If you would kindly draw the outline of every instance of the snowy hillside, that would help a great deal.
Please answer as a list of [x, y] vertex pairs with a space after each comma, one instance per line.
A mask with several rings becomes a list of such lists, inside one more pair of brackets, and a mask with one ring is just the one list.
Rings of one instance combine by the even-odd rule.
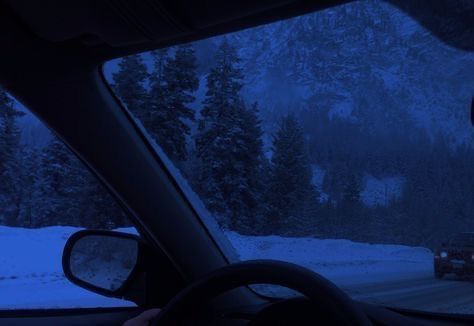
[[[204, 78], [213, 64], [215, 51], [224, 38], [230, 41], [238, 50], [245, 76], [243, 95], [248, 104], [258, 100], [266, 131], [272, 132], [279, 117], [290, 111], [311, 110], [323, 110], [332, 115], [348, 118], [356, 105], [355, 100], [360, 95], [370, 99], [372, 106], [389, 106], [394, 100], [401, 114], [408, 112], [415, 123], [434, 132], [443, 132], [454, 138], [457, 143], [472, 140], [468, 121], [464, 119], [465, 99], [469, 100], [474, 86], [467, 74], [474, 66], [471, 54], [452, 49], [443, 44], [410, 17], [391, 5], [378, 1], [359, 1], [319, 12], [193, 43], [198, 61], [198, 73], [200, 77], [200, 89], [196, 94], [199, 103], [204, 97]], [[117, 71], [117, 60], [113, 60], [103, 67], [108, 80], [112, 82], [112, 74]], [[142, 55], [148, 69], [152, 67], [152, 60], [148, 52]]]
[[271, 132], [275, 119], [289, 111], [302, 110], [324, 110], [347, 119], [356, 105], [356, 100], [359, 95], [365, 96], [373, 107], [390, 106], [394, 101], [400, 113], [399, 117], [408, 111], [414, 122], [426, 128], [433, 128], [454, 137], [460, 142], [470, 139], [469, 124], [461, 117], [466, 104], [463, 100], [469, 100], [473, 86], [465, 74], [474, 68], [474, 62], [470, 54], [451, 49], [439, 41], [414, 20], [391, 5], [378, 1], [359, 1], [319, 12], [195, 43], [201, 68], [209, 65], [209, 60], [222, 38], [227, 38], [238, 48], [245, 76], [244, 96], [249, 102], [258, 101], [267, 127]]
[[[391, 245], [379, 245], [359, 243], [343, 240], [323, 240], [311, 238], [285, 238], [276, 236], [260, 237], [243, 236], [233, 232], [226, 233], [242, 260], [262, 258], [285, 260], [303, 265], [316, 271], [340, 284], [362, 283], [377, 280], [391, 280], [422, 275], [431, 275], [432, 252], [428, 249]], [[0, 247], [2, 251], [0, 258], [0, 308], [44, 308], [48, 307], [63, 308], [69, 307], [126, 306], [134, 304], [125, 301], [103, 297], [84, 290], [68, 282], [64, 277], [61, 266], [61, 257], [64, 244], [69, 236], [79, 229], [70, 227], [51, 227], [39, 229], [31, 229], [0, 227]], [[133, 229], [122, 229], [122, 231], [133, 232]]]

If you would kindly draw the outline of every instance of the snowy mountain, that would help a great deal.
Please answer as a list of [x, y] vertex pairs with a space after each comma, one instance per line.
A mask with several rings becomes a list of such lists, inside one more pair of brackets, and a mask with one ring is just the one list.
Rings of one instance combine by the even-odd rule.
[[[474, 69], [474, 57], [470, 54], [452, 49], [442, 43], [411, 18], [390, 5], [379, 1], [359, 1], [319, 12], [201, 41], [194, 44], [199, 65], [198, 70], [201, 81], [197, 97], [201, 100], [205, 93], [205, 77], [213, 63], [213, 55], [219, 43], [226, 38], [237, 47], [245, 76], [244, 97], [248, 103], [258, 101], [267, 131], [272, 131], [275, 121], [288, 111], [315, 110], [326, 110], [331, 117], [354, 118], [353, 112], [358, 98], [365, 96], [373, 107], [386, 107], [395, 104], [397, 109], [393, 113], [400, 118], [408, 112], [411, 121], [435, 134], [441, 132], [449, 135], [454, 143], [473, 141], [468, 112], [474, 86], [474, 79], [468, 74]], [[41, 133], [32, 121], [24, 119], [23, 128], [34, 130], [26, 132], [27, 139], [38, 139], [28, 135]], [[109, 80], [117, 67], [117, 59], [105, 65], [105, 73]], [[148, 68], [152, 67], [151, 56], [143, 54]]]
[[280, 116], [288, 111], [307, 110], [326, 110], [329, 114], [345, 118], [354, 117], [351, 113], [355, 108], [358, 97], [365, 97], [376, 110], [394, 106], [392, 119], [402, 118], [408, 111], [411, 121], [435, 133], [441, 131], [451, 136], [453, 141], [464, 142], [472, 138], [467, 114], [474, 86], [474, 80], [467, 75], [474, 67], [474, 59], [472, 55], [448, 48], [412, 19], [388, 4], [377, 1], [361, 1], [319, 12], [195, 43], [202, 73], [206, 73], [213, 51], [225, 37], [238, 47], [245, 76], [244, 96], [248, 102], [259, 101], [265, 121], [270, 125]]
[[[457, 229], [469, 224], [473, 209], [465, 199], [472, 195], [472, 174], [473, 135], [469, 117], [469, 107], [472, 99], [474, 58], [471, 54], [450, 48], [439, 41], [415, 21], [390, 5], [379, 1], [358, 1], [331, 9], [194, 43], [199, 83], [192, 108], [200, 112], [207, 89], [206, 80], [211, 68], [216, 65], [214, 57], [224, 38], [237, 49], [244, 80], [241, 94], [248, 107], [257, 100], [262, 122], [264, 153], [268, 161], [273, 154], [272, 142], [281, 117], [290, 112], [294, 113], [301, 126], [310, 162], [319, 172], [313, 175], [313, 182], [319, 193], [313, 201], [332, 204], [326, 217], [332, 214], [347, 216], [347, 212], [333, 212], [345, 197], [353, 200], [345, 209], [353, 211], [360, 202], [371, 211], [363, 213], [379, 225], [380, 220], [396, 221], [399, 216], [412, 220], [422, 220], [427, 216], [435, 216], [442, 226], [435, 230], [440, 231], [454, 210], [459, 210]], [[40, 145], [49, 139], [49, 133], [40, 127], [38, 122], [27, 115], [20, 119], [23, 142]], [[114, 82], [112, 76], [119, 68], [120, 59], [104, 64], [104, 72], [110, 83]], [[198, 123], [187, 121], [192, 134], [186, 136], [188, 148], [194, 146]], [[153, 68], [153, 55], [144, 52], [141, 56], [145, 64], [144, 69], [151, 73]], [[394, 229], [392, 241], [406, 241], [405, 233]], [[424, 241], [425, 237], [415, 233], [409, 244]], [[149, 93], [151, 84], [149, 78], [139, 82]], [[351, 224], [358, 221], [355, 216], [352, 222], [347, 219], [347, 229], [352, 235]], [[192, 161], [177, 166], [194, 166]], [[449, 197], [453, 200], [447, 205], [444, 200]], [[373, 236], [379, 242], [378, 233], [374, 231]], [[378, 212], [382, 205], [388, 211]], [[173, 58], [175, 49], [168, 51]]]

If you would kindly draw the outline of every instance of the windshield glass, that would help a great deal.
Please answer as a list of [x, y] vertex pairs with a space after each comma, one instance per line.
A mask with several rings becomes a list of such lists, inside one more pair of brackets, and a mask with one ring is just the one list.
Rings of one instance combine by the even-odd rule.
[[[104, 73], [118, 96], [144, 130], [213, 235], [231, 260], [267, 258], [289, 261], [305, 266], [327, 277], [356, 299], [391, 306], [434, 311], [469, 313], [474, 310], [474, 283], [461, 284], [453, 280], [474, 274], [474, 261], [468, 258], [451, 261], [449, 254], [436, 255], [439, 246], [459, 232], [474, 231], [474, 168], [473, 128], [468, 117], [474, 88], [474, 55], [445, 45], [411, 18], [392, 6], [378, 1], [359, 1], [292, 19], [187, 44], [126, 57], [105, 63]], [[258, 291], [266, 294], [287, 295], [283, 289], [259, 286]]]

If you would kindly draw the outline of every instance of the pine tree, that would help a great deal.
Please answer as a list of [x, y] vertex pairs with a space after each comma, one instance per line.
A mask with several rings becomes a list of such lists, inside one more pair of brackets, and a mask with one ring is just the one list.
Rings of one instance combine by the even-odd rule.
[[41, 157], [39, 152], [40, 151], [32, 147], [23, 146], [21, 152], [21, 169], [20, 173], [22, 192], [18, 226], [25, 227], [38, 227], [37, 223], [40, 219], [39, 212], [41, 211], [41, 207], [46, 204], [41, 200], [40, 193], [40, 187], [39, 185], [42, 179], [40, 174], [41, 170], [39, 167], [41, 166], [40, 161]]
[[83, 222], [82, 226], [86, 226], [92, 228], [101, 228], [110, 229], [118, 227], [130, 226], [130, 222], [125, 214], [123, 210], [112, 196], [97, 179], [84, 168], [85, 183], [84, 192], [81, 197], [83, 198], [81, 205], [83, 209], [81, 213]]
[[196, 73], [196, 59], [192, 45], [182, 45], [177, 47], [174, 58], [168, 58], [163, 66], [163, 52], [155, 56], [155, 72], [153, 76], [147, 109], [151, 112], [151, 122], [148, 130], [169, 157], [179, 160], [185, 160], [188, 155], [186, 145], [187, 137], [190, 133], [189, 121], [194, 121], [194, 110], [188, 106], [195, 100], [193, 93], [198, 89], [199, 83]]
[[342, 204], [347, 206], [352, 207], [356, 206], [360, 204], [360, 192], [362, 191], [361, 187], [362, 187], [360, 178], [352, 172], [347, 174], [344, 184], [342, 194]]
[[242, 75], [236, 50], [225, 40], [220, 46], [215, 57], [215, 66], [207, 76], [207, 92], [198, 126], [198, 134], [196, 138], [196, 153], [200, 163], [195, 185], [210, 210], [218, 215], [222, 226], [246, 232], [250, 228], [249, 221], [255, 219], [256, 207], [258, 200], [258, 169], [262, 166], [258, 162], [262, 157], [261, 131], [254, 106], [253, 111], [246, 108], [239, 94], [242, 87]]
[[361, 177], [354, 171], [347, 171], [344, 179], [342, 191], [342, 197], [337, 206], [338, 217], [340, 226], [348, 231], [352, 233], [352, 238], [363, 236], [363, 234], [368, 232], [368, 221], [366, 221], [366, 217], [362, 210], [363, 208], [360, 198], [360, 194], [362, 190], [362, 186]]
[[156, 87], [160, 89], [163, 85], [164, 81], [164, 69], [167, 62], [169, 58], [169, 51], [166, 47], [165, 49], [160, 49], [149, 52], [153, 58], [153, 72], [151, 73], [149, 78], [150, 82], [151, 91], [154, 92], [153, 88]]
[[271, 160], [271, 166], [270, 179], [267, 196], [267, 200], [269, 205], [267, 215], [274, 227], [275, 232], [281, 232], [285, 233], [306, 231], [307, 232], [315, 232], [307, 228], [314, 226], [316, 221], [317, 203], [318, 198], [317, 193], [312, 183], [312, 174], [303, 133], [297, 121], [293, 115], [288, 115], [281, 120], [279, 127], [273, 139], [273, 152]]
[[57, 137], [53, 137], [48, 145], [41, 154], [41, 166], [39, 186], [39, 199], [42, 204], [38, 207], [39, 211], [36, 226], [60, 225], [75, 226], [81, 225], [82, 202], [84, 191], [86, 184], [84, 176], [76, 159], [69, 150]]
[[[209, 209], [221, 217], [226, 217], [229, 213], [229, 198], [234, 189], [230, 183], [235, 179], [231, 174], [235, 174], [235, 168], [228, 150], [236, 144], [231, 134], [232, 128], [236, 129], [235, 124], [238, 108], [241, 104], [239, 93], [242, 86], [242, 71], [237, 67], [238, 59], [235, 49], [225, 40], [220, 46], [215, 56], [215, 66], [211, 70], [206, 79], [207, 90], [203, 108], [200, 113], [201, 117], [198, 123], [198, 134], [196, 138], [196, 153], [200, 161], [200, 166], [195, 184]], [[230, 223], [228, 219], [220, 222], [228, 227]]]
[[164, 114], [166, 105], [165, 98], [165, 80], [164, 76], [165, 66], [169, 59], [169, 53], [168, 49], [161, 49], [150, 52], [153, 58], [153, 69], [149, 77], [150, 85], [150, 89], [145, 99], [144, 107], [146, 108], [146, 116], [142, 118], [142, 123], [150, 135], [154, 139], [159, 143], [160, 141], [158, 138], [161, 126], [161, 122], [165, 120]]
[[240, 222], [239, 228], [247, 233], [259, 234], [260, 232], [264, 232], [265, 223], [264, 218], [265, 209], [263, 201], [265, 196], [263, 196], [265, 184], [267, 161], [263, 153], [263, 149], [261, 121], [258, 116], [259, 112], [257, 101], [247, 110], [243, 105], [240, 120], [242, 135], [241, 143], [245, 145], [241, 149], [240, 158], [244, 163], [243, 174], [246, 178], [246, 182], [248, 186], [242, 193], [246, 213], [242, 218]]
[[24, 114], [14, 108], [14, 101], [4, 90], [0, 89], [0, 175], [1, 179], [0, 186], [0, 222], [14, 226], [18, 222], [18, 218], [21, 201], [21, 186], [19, 178], [20, 162], [19, 151], [20, 153], [20, 131], [15, 120]]
[[40, 175], [36, 177], [36, 187], [38, 191], [33, 197], [36, 211], [32, 214], [35, 226], [59, 225], [78, 226], [94, 228], [110, 228], [129, 225], [128, 221], [121, 208], [112, 197], [84, 165], [57, 137], [53, 137], [50, 143], [43, 151], [41, 158], [41, 166]]
[[144, 82], [148, 76], [146, 68], [140, 55], [132, 55], [122, 58], [118, 65], [119, 70], [113, 74], [113, 78], [114, 82], [113, 87], [117, 94], [130, 111], [145, 125], [147, 120], [147, 112], [144, 106], [144, 100], [146, 97], [146, 90], [144, 86]]

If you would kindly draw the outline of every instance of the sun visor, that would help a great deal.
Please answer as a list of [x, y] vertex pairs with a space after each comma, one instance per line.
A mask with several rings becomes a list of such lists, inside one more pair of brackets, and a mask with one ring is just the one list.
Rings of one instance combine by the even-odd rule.
[[36, 35], [45, 40], [53, 42], [60, 42], [81, 39], [86, 43], [104, 43], [111, 46], [124, 46], [138, 44], [151, 41], [155, 42], [178, 37], [190, 32], [187, 28], [175, 21], [164, 9], [159, 1], [138, 1], [72, 0], [68, 1], [54, 0], [31, 1], [27, 0], [8, 0], [9, 4], [21, 19]]

